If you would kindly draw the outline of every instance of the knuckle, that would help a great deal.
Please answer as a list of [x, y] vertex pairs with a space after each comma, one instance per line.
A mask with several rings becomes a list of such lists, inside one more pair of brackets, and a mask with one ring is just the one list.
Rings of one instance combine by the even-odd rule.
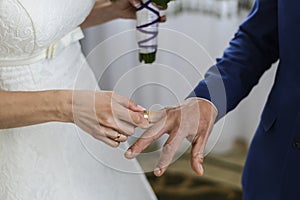
[[144, 119], [142, 115], [138, 113], [134, 113], [132, 116], [132, 119], [135, 124], [139, 124], [143, 123]]
[[105, 113], [106, 116], [109, 116], [113, 114], [113, 105], [111, 104], [107, 104], [107, 105], [101, 108], [102, 109], [104, 110], [100, 112]]
[[196, 158], [202, 161], [204, 160], [204, 154], [201, 150], [200, 152], [193, 152], [192, 155], [193, 158]]
[[193, 137], [192, 145], [193, 147], [200, 144], [202, 140], [202, 139], [201, 135], [198, 134]]
[[142, 147], [146, 147], [149, 145], [145, 144], [144, 144], [140, 141], [142, 140], [138, 140], [132, 147], [133, 150], [138, 151], [140, 151], [144, 148]]
[[93, 138], [98, 140], [102, 140], [102, 137], [100, 135], [96, 134], [91, 134]]
[[102, 136], [106, 137], [107, 135], [107, 131], [101, 128], [99, 128], [99, 132], [98, 130], [97, 134], [93, 134], [98, 136], [97, 137], [101, 136], [102, 138]]
[[108, 117], [109, 118], [105, 118], [103, 121], [103, 125], [105, 125], [107, 127], [115, 127], [116, 126], [114, 120], [112, 118]]
[[164, 145], [163, 149], [163, 153], [166, 154], [171, 154], [175, 152], [176, 150], [174, 146], [175, 145], [170, 144], [172, 143], [168, 143]]
[[130, 148], [133, 152], [138, 152], [140, 148], [139, 149], [138, 140], [137, 142], [133, 144]]
[[200, 152], [194, 156], [193, 159], [197, 162], [201, 164], [205, 163], [204, 162], [204, 156], [205, 156], [203, 152]]
[[157, 165], [159, 168], [164, 168], [168, 167], [168, 166], [170, 163], [170, 161], [164, 159], [160, 159]]

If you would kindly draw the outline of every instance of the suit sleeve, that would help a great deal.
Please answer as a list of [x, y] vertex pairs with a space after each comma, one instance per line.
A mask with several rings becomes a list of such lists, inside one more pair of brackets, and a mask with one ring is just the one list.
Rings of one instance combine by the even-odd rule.
[[252, 10], [246, 19], [240, 26], [234, 37], [231, 41], [228, 48], [224, 52], [222, 58], [217, 59], [217, 63], [208, 70], [203, 80], [198, 84], [194, 90], [188, 97], [198, 97], [210, 100], [218, 109], [218, 119], [236, 107], [239, 102], [249, 94], [251, 90], [258, 82], [264, 72], [271, 67], [272, 63], [276, 62], [279, 58], [278, 35], [278, 31], [277, 0], [256, 0], [252, 9]]

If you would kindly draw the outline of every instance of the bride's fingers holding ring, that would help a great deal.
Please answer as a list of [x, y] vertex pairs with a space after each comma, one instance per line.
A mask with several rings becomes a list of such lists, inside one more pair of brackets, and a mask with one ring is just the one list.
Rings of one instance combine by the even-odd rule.
[[133, 111], [129, 109], [119, 105], [115, 105], [114, 110], [115, 108], [115, 116], [114, 116], [116, 119], [121, 120], [129, 124], [133, 125], [134, 128], [135, 126], [143, 128], [147, 128], [149, 124], [147, 119], [146, 121], [144, 117], [143, 116], [143, 111]]
[[166, 109], [161, 109], [163, 110], [155, 111], [150, 111], [146, 110], [143, 112], [144, 118], [148, 120], [149, 123], [155, 123], [162, 119], [162, 118], [166, 116], [167, 112], [166, 114]]

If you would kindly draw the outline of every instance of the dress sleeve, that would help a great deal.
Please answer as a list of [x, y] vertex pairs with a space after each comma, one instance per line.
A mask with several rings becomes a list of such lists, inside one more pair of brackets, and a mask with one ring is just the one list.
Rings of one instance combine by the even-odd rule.
[[256, 0], [252, 9], [252, 10], [246, 19], [240, 26], [234, 37], [230, 42], [229, 46], [224, 52], [222, 58], [217, 59], [217, 63], [207, 71], [204, 78], [189, 95], [188, 98], [193, 97], [197, 97], [204, 98], [211, 101], [216, 107], [218, 111], [218, 119], [236, 107], [239, 102], [249, 94], [251, 90], [258, 82], [260, 78], [266, 70], [270, 68], [272, 64], [277, 61], [279, 57], [278, 36], [278, 17], [277, 0]]

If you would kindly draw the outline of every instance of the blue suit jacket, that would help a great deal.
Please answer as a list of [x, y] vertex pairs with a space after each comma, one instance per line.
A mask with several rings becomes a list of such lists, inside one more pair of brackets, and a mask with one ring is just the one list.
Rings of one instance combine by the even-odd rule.
[[299, 112], [300, 94], [300, 0], [256, 0], [254, 6], [247, 19], [240, 25], [239, 29], [222, 58], [218, 59], [216, 65], [210, 68], [205, 77], [190, 95], [201, 97], [211, 100], [217, 107], [219, 111], [218, 119], [234, 108], [250, 91], [258, 82], [263, 73], [275, 62], [280, 59], [275, 81], [261, 117], [259, 125], [251, 145], [245, 167], [242, 181], [245, 200], [289, 200], [300, 199], [300, 116]]

